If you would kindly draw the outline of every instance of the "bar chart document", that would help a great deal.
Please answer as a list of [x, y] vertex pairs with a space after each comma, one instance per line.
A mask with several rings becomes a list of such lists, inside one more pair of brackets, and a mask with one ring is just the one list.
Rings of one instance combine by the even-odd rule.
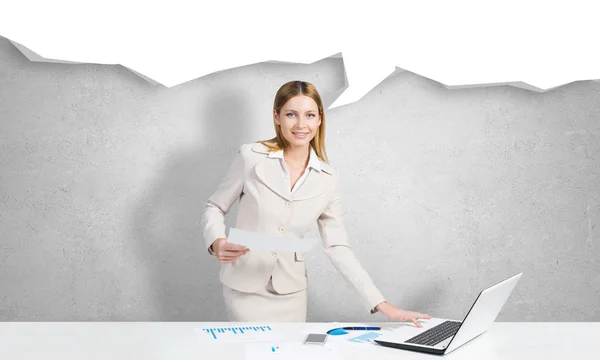
[[274, 328], [270, 325], [254, 325], [248, 324], [243, 326], [219, 327], [208, 327], [195, 329], [197, 336], [202, 342], [215, 343], [247, 342], [258, 341], [272, 341], [281, 340], [285, 338], [284, 334], [276, 328]]

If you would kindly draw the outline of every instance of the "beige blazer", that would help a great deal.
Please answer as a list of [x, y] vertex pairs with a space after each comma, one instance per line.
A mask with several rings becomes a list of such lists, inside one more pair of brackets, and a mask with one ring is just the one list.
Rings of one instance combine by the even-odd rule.
[[[375, 306], [385, 300], [350, 249], [342, 217], [340, 202], [338, 174], [328, 163], [321, 161], [321, 171], [311, 168], [303, 184], [291, 195], [278, 158], [268, 158], [268, 148], [261, 143], [242, 144], [242, 146], [216, 190], [207, 201], [202, 219], [203, 235], [208, 249], [215, 239], [227, 237], [224, 218], [232, 205], [239, 199], [239, 206], [235, 228], [274, 236], [302, 238], [316, 221], [326, 253], [338, 271], [358, 291], [365, 307], [373, 313]], [[224, 285], [242, 292], [255, 292], [265, 287], [271, 276], [274, 289], [281, 294], [292, 293], [307, 288], [307, 275], [303, 253], [274, 253], [251, 250], [231, 264], [221, 264], [219, 278]]]

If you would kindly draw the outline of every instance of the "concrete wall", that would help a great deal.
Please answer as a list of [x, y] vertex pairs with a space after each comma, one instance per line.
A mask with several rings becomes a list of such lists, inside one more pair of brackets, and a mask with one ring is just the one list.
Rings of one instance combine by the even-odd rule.
[[[121, 66], [32, 63], [6, 39], [0, 38], [0, 299], [0, 320], [226, 320], [216, 260], [205, 253], [198, 221], [204, 204], [241, 144], [273, 136], [271, 108], [275, 90], [287, 80], [301, 79], [313, 82], [330, 105], [345, 87], [343, 60], [337, 56], [308, 65], [264, 63], [216, 73], [169, 89], [149, 82]], [[522, 270], [523, 278], [501, 314], [498, 321], [600, 321], [600, 83], [592, 81], [574, 83], [543, 93], [503, 86], [448, 90], [437, 82], [400, 70], [356, 103], [328, 111], [328, 152], [333, 166], [341, 173], [347, 230], [356, 253], [390, 303], [438, 316], [462, 318], [481, 289]], [[352, 288], [338, 275], [319, 247], [307, 259], [310, 282], [309, 321], [382, 321], [384, 317], [365, 314]], [[227, 221], [231, 225], [237, 212], [235, 206]]]

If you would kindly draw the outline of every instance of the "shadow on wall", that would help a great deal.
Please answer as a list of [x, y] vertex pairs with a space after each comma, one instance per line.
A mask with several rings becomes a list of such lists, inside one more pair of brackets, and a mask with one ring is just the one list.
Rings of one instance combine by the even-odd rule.
[[[159, 178], [134, 209], [132, 228], [137, 253], [147, 275], [151, 308], [155, 315], [145, 320], [176, 321], [227, 321], [218, 274], [220, 266], [217, 260], [207, 253], [200, 223], [206, 201], [215, 189], [244, 140], [244, 135], [250, 127], [245, 121], [248, 107], [244, 93], [236, 88], [224, 87], [215, 87], [190, 101], [197, 101], [198, 114], [196, 119], [201, 125], [200, 146], [188, 152], [174, 154], [164, 161], [165, 166], [155, 178]], [[235, 205], [227, 215], [226, 226], [236, 217]], [[163, 119], [164, 124], [170, 119]], [[180, 87], [171, 90], [177, 91]]]

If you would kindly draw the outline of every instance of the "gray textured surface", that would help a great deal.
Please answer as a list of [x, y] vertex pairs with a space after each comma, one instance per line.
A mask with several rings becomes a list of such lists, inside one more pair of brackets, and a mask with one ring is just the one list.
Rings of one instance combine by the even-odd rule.
[[[169, 89], [150, 83], [121, 66], [59, 64], [31, 62], [11, 43], [0, 37], [0, 320], [226, 320], [216, 261], [205, 254], [198, 224], [202, 207], [240, 144], [272, 136], [271, 106], [275, 90], [286, 81], [299, 78], [315, 83], [329, 105], [341, 91], [345, 82], [342, 59], [334, 57], [309, 65], [266, 63], [221, 72]], [[448, 90], [435, 82], [403, 70], [383, 82], [359, 102], [328, 111], [328, 151], [333, 164], [341, 173], [347, 230], [357, 255], [391, 303], [436, 315], [461, 318], [480, 289], [522, 270], [524, 277], [498, 320], [505, 321], [600, 321], [600, 83], [591, 81], [574, 83], [543, 93], [502, 86]], [[381, 321], [364, 313], [353, 291], [335, 271], [319, 248], [309, 256], [309, 321]], [[227, 223], [234, 223], [235, 206]]]

